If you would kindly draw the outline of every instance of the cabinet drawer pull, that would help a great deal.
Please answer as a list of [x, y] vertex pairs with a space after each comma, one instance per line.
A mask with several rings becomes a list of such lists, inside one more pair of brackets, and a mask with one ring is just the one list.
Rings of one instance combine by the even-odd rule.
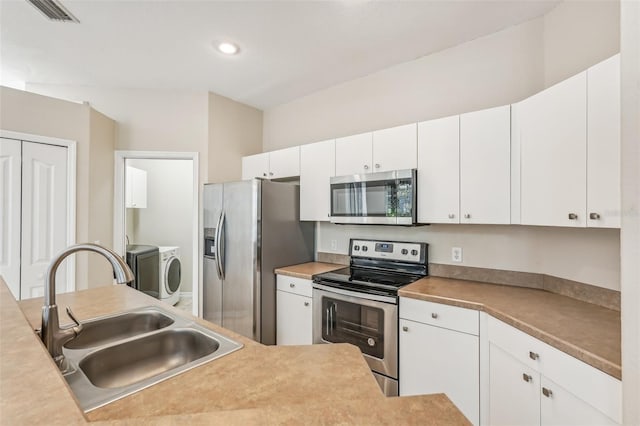
[[530, 382], [532, 380], [532, 376], [525, 373], [523, 373], [522, 377], [525, 382]]
[[551, 397], [553, 394], [553, 393], [550, 389], [543, 387], [542, 390], [543, 395], [547, 397]]
[[290, 283], [290, 288], [294, 288], [295, 286], [295, 284], [294, 283]]
[[304, 305], [305, 306], [309, 306], [309, 302], [306, 302], [305, 300]]
[[375, 168], [380, 168], [380, 164], [376, 163], [375, 166]]
[[532, 360], [536, 360], [539, 359], [539, 354], [535, 353], [531, 351], [529, 352], [529, 356]]
[[407, 326], [403, 326], [402, 329], [405, 333], [406, 332], [408, 331], [408, 327]]
[[451, 214], [448, 215], [449, 220], [450, 219], [454, 219], [455, 217], [455, 215], [451, 213]]
[[438, 314], [436, 313], [432, 313], [431, 316], [433, 319], [437, 319], [438, 318]]
[[574, 213], [569, 213], [568, 215], [568, 219], [572, 220], [576, 220], [578, 219], [578, 215]]
[[368, 165], [364, 165], [364, 169], [367, 170], [369, 169], [369, 166]]
[[589, 218], [592, 220], [599, 220], [601, 218], [600, 214], [593, 212], [589, 214]]
[[268, 175], [265, 173], [263, 173], [263, 176], [265, 177]]
[[464, 218], [469, 219], [471, 218], [471, 215], [468, 213], [467, 212], [464, 216]]

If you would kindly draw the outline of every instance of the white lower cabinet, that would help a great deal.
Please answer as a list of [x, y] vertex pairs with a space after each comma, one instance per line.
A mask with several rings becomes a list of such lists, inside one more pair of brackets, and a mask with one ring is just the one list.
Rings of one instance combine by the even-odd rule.
[[[477, 311], [410, 299], [400, 298], [399, 345], [399, 376], [400, 396], [440, 393], [445, 393], [451, 400], [473, 424], [479, 424], [479, 350], [478, 321], [479, 315]], [[469, 330], [473, 330], [476, 334], [468, 334]]]
[[489, 425], [613, 425], [621, 423], [621, 382], [614, 378], [565, 353], [554, 348], [494, 318], [489, 317], [488, 322], [489, 356]]
[[539, 374], [518, 361], [494, 345], [490, 343], [489, 354], [489, 376], [490, 398], [489, 416], [491, 425], [523, 425], [540, 425], [540, 383]]
[[311, 295], [312, 289], [310, 280], [285, 276], [281, 275], [277, 275], [277, 312], [276, 341], [277, 345], [305, 345], [312, 344], [312, 299]]

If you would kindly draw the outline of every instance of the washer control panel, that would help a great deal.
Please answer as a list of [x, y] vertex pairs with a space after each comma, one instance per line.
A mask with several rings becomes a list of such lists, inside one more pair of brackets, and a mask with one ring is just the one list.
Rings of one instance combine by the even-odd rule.
[[350, 243], [350, 255], [353, 257], [364, 257], [369, 258], [394, 260], [419, 263], [424, 262], [425, 256], [425, 243], [397, 242], [369, 240], [352, 239]]

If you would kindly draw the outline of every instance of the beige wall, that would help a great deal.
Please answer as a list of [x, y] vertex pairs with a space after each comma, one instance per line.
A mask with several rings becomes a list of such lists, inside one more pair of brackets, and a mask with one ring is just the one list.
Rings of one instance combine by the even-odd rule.
[[[91, 171], [89, 178], [89, 191], [91, 202], [89, 206], [90, 224], [88, 228], [88, 241], [96, 242], [112, 248], [113, 236], [113, 187], [114, 165], [113, 158], [114, 154], [117, 125], [113, 120], [101, 113], [90, 108], [89, 112], [90, 150], [90, 156], [89, 160]], [[108, 284], [112, 282], [111, 266], [100, 256], [90, 255], [88, 267], [92, 273], [99, 273], [105, 279], [99, 283], [90, 283], [90, 286]]]
[[[101, 207], [111, 205], [113, 198], [112, 192], [98, 193], [102, 186], [98, 183], [111, 180], [113, 171], [113, 135], [115, 123], [107, 117], [95, 113], [88, 105], [70, 102], [0, 86], [0, 129], [77, 141], [76, 202], [76, 242], [94, 241], [105, 230], [109, 230], [112, 226], [111, 218], [101, 214]], [[88, 254], [80, 253], [76, 255], [76, 285], [79, 289], [111, 283], [111, 274], [104, 275], [104, 268], [94, 269], [88, 267]], [[96, 150], [93, 157], [91, 152], [95, 140]], [[111, 239], [102, 242], [111, 247]]]
[[[465, 112], [518, 101], [565, 77], [576, 73], [618, 51], [619, 18], [616, 14], [620, 4], [608, 2], [563, 2], [547, 15], [449, 49], [317, 92], [289, 103], [264, 111], [264, 151]], [[620, 289], [620, 239], [618, 230], [570, 230], [559, 228], [512, 226], [453, 226], [439, 225], [415, 228], [349, 227], [321, 224], [318, 228], [317, 246], [319, 251], [331, 251], [331, 241], [336, 239], [338, 253], [347, 253], [349, 237], [394, 238], [426, 241], [432, 243], [430, 255], [433, 262], [451, 263], [450, 251], [452, 246], [463, 247], [463, 265], [547, 273], [612, 289]]]
[[510, 103], [521, 99], [543, 88], [543, 64], [541, 60], [543, 52], [542, 20], [537, 19], [449, 49], [317, 92], [289, 103], [266, 110], [264, 114], [264, 147], [265, 151], [414, 122]]
[[221, 182], [237, 180], [241, 180], [241, 157], [261, 152], [262, 146], [263, 115], [261, 110], [240, 103], [214, 93], [209, 93], [208, 121], [209, 125], [208, 132], [209, 148], [208, 159], [208, 182]]
[[622, 298], [621, 309], [622, 331], [623, 411], [623, 424], [628, 425], [640, 425], [640, 349], [640, 1], [624, 1], [621, 6], [621, 74], [622, 96], [621, 102], [622, 112], [622, 145], [621, 149], [622, 163], [622, 207], [621, 252]]
[[605, 1], [564, 1], [543, 17], [545, 87], [548, 87], [577, 73], [600, 61], [612, 56], [620, 51], [620, 2], [613, 0]]

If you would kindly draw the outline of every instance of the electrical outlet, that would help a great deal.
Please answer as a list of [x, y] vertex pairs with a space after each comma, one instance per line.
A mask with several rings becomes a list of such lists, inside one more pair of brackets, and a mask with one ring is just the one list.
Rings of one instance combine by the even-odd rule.
[[337, 240], [333, 239], [331, 241], [331, 249], [332, 251], [336, 251], [337, 249]]
[[462, 248], [458, 247], [453, 247], [451, 253], [451, 260], [454, 262], [461, 263], [463, 258], [463, 255]]

